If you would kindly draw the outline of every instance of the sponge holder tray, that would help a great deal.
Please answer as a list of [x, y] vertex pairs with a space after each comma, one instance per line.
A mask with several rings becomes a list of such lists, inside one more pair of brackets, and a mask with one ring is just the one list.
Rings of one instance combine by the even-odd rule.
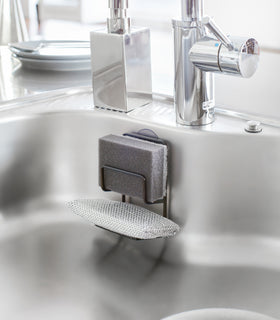
[[[109, 171], [131, 176], [132, 177], [137, 177], [142, 182], [143, 194], [144, 195], [143, 200], [144, 200], [146, 204], [158, 204], [162, 203], [163, 205], [163, 217], [168, 218], [168, 192], [166, 192], [166, 197], [165, 195], [163, 199], [153, 202], [149, 202], [147, 199], [147, 180], [145, 176], [140, 174], [121, 169], [116, 168], [109, 166], [102, 166], [100, 169], [100, 175], [101, 179], [100, 184], [103, 191], [108, 192], [113, 190], [111, 190], [106, 188], [105, 181], [105, 171]], [[126, 196], [124, 193], [122, 196], [122, 202], [126, 202]]]

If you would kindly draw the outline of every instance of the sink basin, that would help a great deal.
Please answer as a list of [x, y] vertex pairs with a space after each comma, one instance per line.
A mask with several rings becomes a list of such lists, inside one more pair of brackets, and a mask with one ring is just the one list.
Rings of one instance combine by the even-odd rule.
[[[261, 313], [274, 318], [280, 318], [280, 196], [280, 128], [263, 125], [263, 133], [251, 134], [244, 131], [246, 121], [217, 114], [217, 121], [212, 125], [200, 128], [184, 128], [175, 125], [172, 103], [169, 99], [158, 98], [153, 104], [127, 114], [98, 110], [80, 110], [60, 111], [40, 110], [40, 104], [34, 112], [0, 113], [0, 284], [0, 319], [44, 319], [152, 320], [164, 318], [176, 313], [205, 308], [226, 308], [241, 309]], [[119, 199], [119, 195], [102, 191], [98, 184], [98, 138], [111, 133], [118, 134], [143, 128], [154, 130], [159, 136], [170, 142], [170, 188], [171, 192], [170, 217], [182, 227], [179, 235], [169, 240], [133, 241], [89, 225], [73, 214], [66, 205], [67, 201], [79, 198], [96, 198]]]

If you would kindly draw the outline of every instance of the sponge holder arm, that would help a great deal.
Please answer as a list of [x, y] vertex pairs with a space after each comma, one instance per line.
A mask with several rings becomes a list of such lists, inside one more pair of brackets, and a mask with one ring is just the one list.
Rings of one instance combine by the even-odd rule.
[[[147, 180], [145, 176], [138, 173], [136, 173], [121, 169], [109, 166], [102, 166], [100, 169], [100, 185], [103, 191], [107, 192], [111, 191], [113, 191], [106, 187], [105, 180], [105, 174], [106, 170], [111, 171], [122, 174], [128, 175], [132, 177], [137, 177], [141, 181], [143, 193], [143, 200], [144, 200], [146, 204], [158, 204], [162, 203], [163, 205], [163, 217], [168, 218], [168, 189], [165, 196], [161, 199], [154, 202], [149, 202], [147, 199]], [[126, 202], [126, 195], [122, 193], [122, 202]]]

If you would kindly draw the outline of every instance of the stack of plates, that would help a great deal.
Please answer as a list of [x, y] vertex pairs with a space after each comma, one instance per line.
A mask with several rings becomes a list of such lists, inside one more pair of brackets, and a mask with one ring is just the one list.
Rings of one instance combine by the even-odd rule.
[[88, 70], [91, 68], [90, 49], [90, 43], [87, 41], [51, 41], [43, 40], [41, 41], [31, 41], [15, 43], [10, 44], [9, 47], [12, 52], [14, 57], [18, 58], [21, 62], [23, 67], [42, 70], [63, 71], [75, 71]]

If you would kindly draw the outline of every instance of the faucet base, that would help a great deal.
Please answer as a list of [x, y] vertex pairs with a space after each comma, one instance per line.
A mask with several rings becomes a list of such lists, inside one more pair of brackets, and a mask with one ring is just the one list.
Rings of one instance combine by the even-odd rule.
[[213, 74], [209, 72], [204, 72], [195, 66], [190, 59], [189, 53], [194, 44], [204, 35], [204, 30], [195, 22], [188, 22], [173, 20], [174, 36], [174, 47], [175, 69], [175, 101], [176, 117], [177, 123], [183, 125], [196, 126], [209, 124], [214, 121], [214, 83]]
[[201, 126], [210, 124], [214, 122], [215, 120], [215, 116], [214, 109], [204, 114], [203, 115], [200, 119], [199, 119], [191, 121], [187, 121], [183, 119], [177, 114], [176, 116], [176, 120], [177, 124], [185, 126]]

